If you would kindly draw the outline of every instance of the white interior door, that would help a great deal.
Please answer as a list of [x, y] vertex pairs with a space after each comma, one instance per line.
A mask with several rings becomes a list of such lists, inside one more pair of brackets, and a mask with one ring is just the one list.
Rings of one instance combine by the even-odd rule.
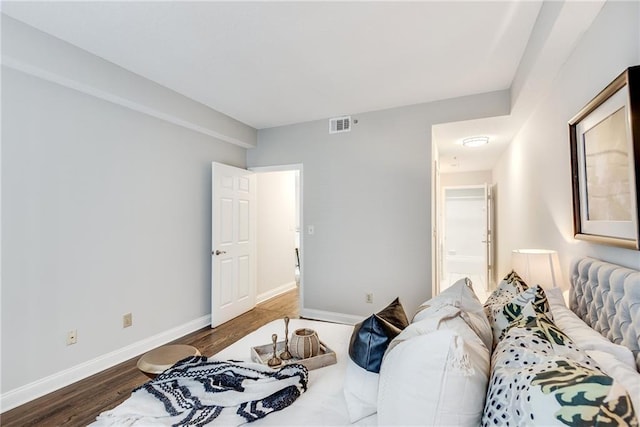
[[212, 312], [211, 326], [215, 327], [255, 307], [256, 295], [256, 180], [254, 172], [214, 162], [212, 168]]

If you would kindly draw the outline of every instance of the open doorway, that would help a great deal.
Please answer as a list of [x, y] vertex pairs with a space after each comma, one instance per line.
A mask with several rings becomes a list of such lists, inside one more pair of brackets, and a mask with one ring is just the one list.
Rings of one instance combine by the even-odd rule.
[[302, 226], [302, 165], [286, 165], [273, 167], [259, 167], [251, 169], [256, 173], [258, 190], [257, 239], [257, 303], [262, 302], [288, 291], [298, 288], [301, 302], [302, 300], [303, 266], [303, 238], [300, 231]]
[[492, 262], [491, 225], [492, 209], [490, 187], [486, 185], [442, 187], [441, 218], [441, 249], [440, 260], [441, 274], [439, 288], [440, 292], [461, 278], [469, 277], [473, 283], [474, 290], [481, 301], [485, 301], [491, 286], [491, 266]]

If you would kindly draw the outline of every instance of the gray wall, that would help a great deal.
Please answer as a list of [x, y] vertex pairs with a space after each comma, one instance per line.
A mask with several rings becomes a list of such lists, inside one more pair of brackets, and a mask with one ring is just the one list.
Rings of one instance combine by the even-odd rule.
[[[303, 314], [313, 317], [353, 320], [382, 308], [398, 295], [410, 317], [419, 304], [431, 296], [431, 124], [508, 114], [509, 92], [498, 92], [388, 110], [354, 115], [358, 122], [349, 133], [328, 135], [328, 120], [317, 121], [258, 131], [258, 147], [247, 151], [247, 162], [250, 167], [300, 163], [304, 164], [303, 213], [303, 232], [311, 224], [316, 233], [304, 236], [303, 270]], [[374, 304], [365, 303], [365, 293], [374, 292]]]
[[568, 132], [568, 121], [591, 99], [627, 67], [640, 64], [640, 2], [607, 2], [594, 22], [579, 42], [557, 76], [553, 85], [521, 129], [493, 172], [494, 179], [497, 184], [498, 262], [498, 274], [504, 276], [510, 269], [511, 250], [530, 247], [554, 249], [559, 252], [564, 278], [568, 280], [570, 264], [575, 258], [586, 255], [640, 269], [640, 252], [580, 241], [573, 238], [571, 177]]
[[[211, 160], [245, 167], [245, 149], [195, 131], [3, 65], [2, 72], [2, 384], [3, 408], [97, 370], [135, 355], [163, 339], [171, 339], [207, 324], [210, 308]], [[88, 55], [28, 27], [3, 21], [3, 48], [23, 44], [41, 56]], [[143, 79], [99, 59], [101, 76], [138, 87]], [[180, 103], [191, 102], [148, 81], [143, 90], [149, 99], [175, 99]], [[68, 330], [78, 330], [78, 344], [66, 346]], [[122, 329], [122, 315], [133, 312], [133, 327]], [[148, 104], [149, 109], [162, 109], [162, 105]], [[191, 105], [202, 114], [205, 106]], [[47, 40], [46, 48], [37, 41]]]

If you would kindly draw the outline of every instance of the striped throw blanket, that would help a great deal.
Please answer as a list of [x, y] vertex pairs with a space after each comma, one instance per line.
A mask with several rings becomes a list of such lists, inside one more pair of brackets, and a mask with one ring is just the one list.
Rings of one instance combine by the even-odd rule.
[[121, 426], [145, 425], [200, 426], [209, 424], [228, 425], [238, 425], [257, 420], [290, 405], [307, 389], [308, 370], [300, 364], [293, 364], [274, 370], [261, 364], [251, 363], [209, 360], [205, 357], [198, 356], [184, 359], [157, 377], [134, 390], [131, 397], [115, 408], [99, 415], [94, 426], [116, 425]]

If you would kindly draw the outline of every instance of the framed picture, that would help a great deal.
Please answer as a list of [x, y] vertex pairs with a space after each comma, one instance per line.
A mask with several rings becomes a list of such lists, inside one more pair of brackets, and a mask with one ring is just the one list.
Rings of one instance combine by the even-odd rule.
[[640, 65], [627, 69], [592, 100], [569, 122], [573, 192], [574, 237], [578, 239], [633, 249], [640, 250], [640, 218], [638, 207], [640, 196], [640, 78]]

